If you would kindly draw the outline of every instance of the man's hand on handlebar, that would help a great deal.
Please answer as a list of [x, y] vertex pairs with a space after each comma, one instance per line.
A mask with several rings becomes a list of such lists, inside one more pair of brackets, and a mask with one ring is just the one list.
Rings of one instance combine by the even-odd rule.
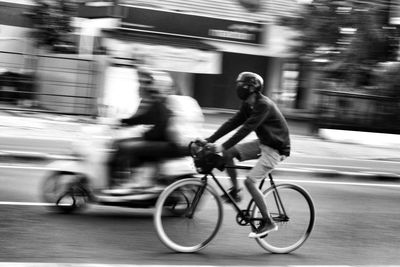
[[197, 145], [199, 146], [203, 146], [202, 147], [208, 144], [208, 141], [204, 139], [200, 138], [196, 138], [193, 142]]
[[223, 149], [222, 145], [211, 143], [209, 143], [204, 146], [209, 150], [214, 153], [219, 153], [223, 151]]
[[223, 151], [223, 147], [220, 145], [219, 145], [212, 143], [209, 142], [205, 139], [200, 138], [196, 138], [194, 141], [195, 144], [199, 146], [203, 147], [208, 150], [214, 153], [218, 153]]

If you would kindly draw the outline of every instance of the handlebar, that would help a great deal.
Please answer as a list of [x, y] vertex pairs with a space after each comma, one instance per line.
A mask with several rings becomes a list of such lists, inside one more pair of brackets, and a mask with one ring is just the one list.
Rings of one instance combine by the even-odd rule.
[[[208, 146], [207, 148], [207, 144], [211, 144], [207, 142], [198, 141], [196, 140], [197, 141], [192, 141], [189, 143], [189, 147], [190, 155], [194, 158], [202, 151], [209, 153], [214, 153]], [[193, 146], [197, 146], [197, 150], [196, 147]]]
[[[195, 164], [197, 172], [204, 174], [210, 174], [213, 169], [216, 168], [221, 171], [225, 169], [225, 163], [223, 157], [219, 155], [207, 147], [207, 143], [193, 141], [189, 143], [189, 150]], [[195, 144], [197, 147], [196, 149]]]

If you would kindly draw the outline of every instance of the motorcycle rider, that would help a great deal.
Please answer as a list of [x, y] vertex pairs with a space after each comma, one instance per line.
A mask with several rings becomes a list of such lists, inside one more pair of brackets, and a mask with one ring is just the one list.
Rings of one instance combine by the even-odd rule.
[[168, 132], [169, 123], [172, 113], [166, 102], [167, 97], [175, 93], [173, 81], [170, 75], [166, 72], [162, 71], [158, 71], [148, 68], [138, 68], [139, 84], [139, 93], [141, 98], [141, 102], [137, 112], [129, 118], [122, 119], [120, 122], [122, 126], [143, 125], [153, 125], [140, 138], [136, 137], [114, 141], [114, 151], [109, 160], [109, 167], [110, 187], [118, 186], [117, 180], [127, 180], [124, 174], [127, 167], [130, 168], [138, 167], [145, 162], [152, 161], [158, 161], [172, 155], [179, 155], [183, 153], [182, 149], [171, 137]]

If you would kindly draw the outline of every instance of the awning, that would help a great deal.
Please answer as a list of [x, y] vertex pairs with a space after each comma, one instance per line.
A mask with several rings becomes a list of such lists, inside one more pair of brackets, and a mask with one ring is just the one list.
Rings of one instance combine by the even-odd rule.
[[142, 63], [158, 68], [171, 71], [191, 73], [213, 74], [217, 74], [221, 73], [221, 63], [222, 57], [215, 47], [200, 40], [195, 39], [137, 32], [133, 32], [121, 29], [115, 30], [103, 30], [103, 44], [107, 49], [111, 55], [123, 58], [133, 58]]

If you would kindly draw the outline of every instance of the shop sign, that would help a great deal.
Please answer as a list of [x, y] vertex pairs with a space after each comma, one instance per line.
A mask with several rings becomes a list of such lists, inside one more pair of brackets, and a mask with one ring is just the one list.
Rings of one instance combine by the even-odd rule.
[[103, 41], [108, 50], [109, 54], [118, 58], [133, 58], [137, 61], [152, 67], [169, 71], [192, 73], [214, 74], [218, 74], [222, 71], [220, 69], [221, 63], [221, 54], [215, 51], [205, 51], [189, 48], [180, 48], [161, 44], [157, 45], [122, 41], [110, 38], [105, 38]]
[[170, 12], [153, 9], [133, 7], [129, 6], [123, 6], [123, 13], [121, 22], [121, 26], [124, 28], [147, 32], [150, 32], [199, 38], [220, 40], [253, 44], [262, 44], [262, 36], [264, 29], [264, 24], [239, 21], [214, 18], [175, 12]]

